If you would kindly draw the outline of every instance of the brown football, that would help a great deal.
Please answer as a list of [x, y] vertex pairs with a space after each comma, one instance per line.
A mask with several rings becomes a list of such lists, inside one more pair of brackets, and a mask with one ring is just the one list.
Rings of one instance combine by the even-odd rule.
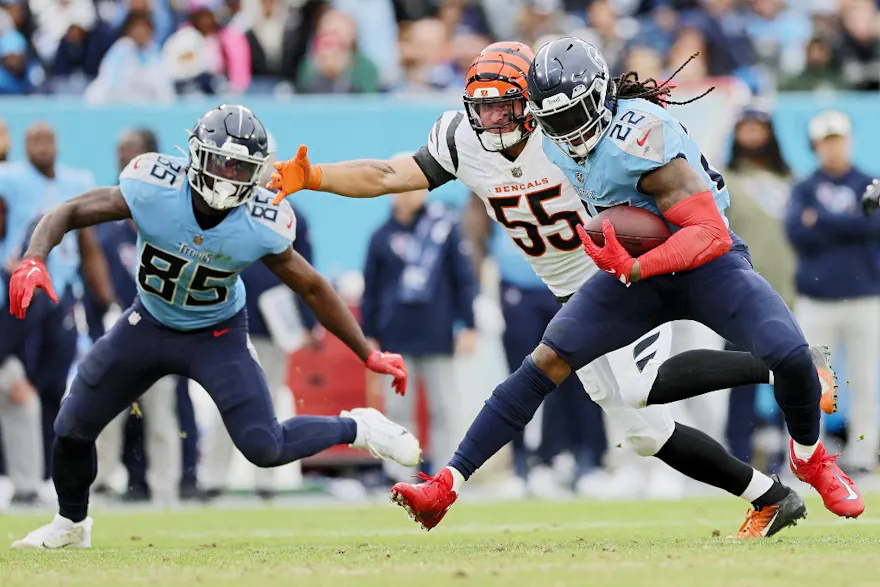
[[659, 216], [645, 209], [624, 205], [618, 205], [610, 208], [589, 219], [584, 226], [585, 231], [597, 245], [604, 246], [605, 241], [602, 229], [603, 220], [608, 219], [614, 227], [617, 238], [624, 248], [632, 255], [636, 257], [660, 245], [671, 236], [671, 232], [665, 221]]

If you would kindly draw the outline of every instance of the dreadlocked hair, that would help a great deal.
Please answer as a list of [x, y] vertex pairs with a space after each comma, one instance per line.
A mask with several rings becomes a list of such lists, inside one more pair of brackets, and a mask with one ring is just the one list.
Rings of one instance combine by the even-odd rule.
[[669, 82], [694, 59], [699, 56], [699, 51], [691, 56], [663, 82], [659, 84], [653, 77], [640, 82], [638, 72], [630, 71], [612, 79], [615, 88], [614, 107], [616, 111], [617, 103], [620, 99], [630, 99], [639, 98], [647, 100], [664, 108], [668, 105], [686, 105], [702, 98], [714, 90], [715, 86], [710, 87], [700, 95], [685, 101], [673, 101], [669, 99], [672, 90], [677, 85]]

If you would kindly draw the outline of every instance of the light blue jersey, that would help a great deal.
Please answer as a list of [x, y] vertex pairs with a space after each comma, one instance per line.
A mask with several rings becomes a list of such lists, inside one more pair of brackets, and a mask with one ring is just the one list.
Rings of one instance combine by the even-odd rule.
[[617, 205], [629, 205], [644, 208], [662, 217], [653, 197], [638, 190], [643, 175], [661, 167], [678, 157], [684, 158], [696, 173], [705, 180], [707, 189], [711, 190], [718, 208], [727, 223], [725, 212], [730, 202], [724, 179], [708, 162], [682, 125], [662, 107], [642, 99], [619, 100], [617, 111], [606, 132], [585, 161], [579, 163], [567, 155], [550, 139], [545, 136], [543, 140], [543, 150], [551, 161], [562, 169], [593, 215]]
[[185, 331], [209, 327], [231, 318], [245, 306], [245, 288], [239, 274], [243, 269], [267, 255], [281, 253], [290, 247], [295, 237], [296, 221], [292, 208], [285, 200], [277, 207], [272, 205], [273, 194], [262, 188], [248, 204], [234, 208], [220, 224], [204, 231], [197, 222], [192, 209], [192, 192], [186, 176], [187, 159], [149, 153], [132, 160], [120, 176], [120, 187], [138, 230], [138, 294], [146, 309], [163, 324], [173, 329]]
[[[0, 165], [0, 194], [7, 202], [7, 237], [0, 242], [0, 260], [3, 266], [7, 266], [11, 260], [20, 258], [24, 252], [22, 246], [38, 219], [57, 205], [94, 187], [94, 178], [91, 172], [63, 166], [56, 166], [54, 178], [48, 178], [37, 170], [30, 162], [18, 162]], [[75, 233], [68, 233], [47, 258], [47, 267], [55, 289], [60, 297], [66, 288], [78, 282], [80, 261], [78, 238]]]

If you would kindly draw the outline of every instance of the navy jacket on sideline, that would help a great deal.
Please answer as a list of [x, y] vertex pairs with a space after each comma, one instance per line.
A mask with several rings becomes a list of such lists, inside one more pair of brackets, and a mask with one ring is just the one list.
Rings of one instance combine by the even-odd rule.
[[473, 303], [478, 290], [470, 256], [456, 224], [451, 230], [444, 251], [442, 274], [430, 303], [400, 303], [398, 295], [401, 277], [406, 264], [401, 257], [408, 239], [424, 211], [424, 207], [410, 226], [404, 226], [392, 217], [377, 229], [370, 241], [364, 272], [365, 287], [361, 309], [363, 330], [367, 336], [378, 340], [383, 350], [411, 355], [451, 354], [453, 349], [453, 327], [459, 320], [467, 328], [474, 328]]
[[[798, 293], [812, 298], [834, 300], [880, 294], [880, 216], [868, 218], [862, 214], [861, 195], [873, 178], [854, 168], [841, 177], [833, 177], [820, 170], [794, 186], [786, 219], [786, 230], [798, 256], [796, 279]], [[807, 228], [802, 222], [802, 214], [806, 208], [812, 208], [819, 216], [814, 226]]]

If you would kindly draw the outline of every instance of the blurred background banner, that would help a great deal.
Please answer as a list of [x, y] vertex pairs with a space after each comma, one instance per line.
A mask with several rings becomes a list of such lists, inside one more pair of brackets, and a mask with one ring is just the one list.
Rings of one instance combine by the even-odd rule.
[[[331, 161], [364, 158], [387, 158], [403, 150], [415, 151], [426, 142], [431, 126], [443, 111], [462, 106], [457, 96], [412, 97], [396, 96], [309, 96], [286, 100], [251, 98], [246, 101], [278, 140], [278, 159], [291, 158], [300, 144], [307, 144], [312, 161]], [[186, 131], [203, 112], [219, 102], [216, 98], [192, 99], [164, 107], [130, 106], [87, 107], [76, 98], [31, 97], [2, 100], [2, 114], [13, 137], [23, 136], [25, 128], [35, 120], [48, 120], [57, 130], [60, 158], [65, 164], [91, 170], [100, 186], [116, 184], [115, 139], [124, 129], [140, 126], [152, 127], [158, 136], [160, 151], [174, 153], [174, 145], [186, 145]], [[839, 108], [858, 121], [853, 150], [854, 162], [868, 171], [880, 171], [880, 165], [874, 156], [873, 137], [880, 135], [880, 101], [873, 95], [851, 93], [819, 98], [812, 94], [786, 93], [770, 103], [783, 154], [797, 175], [806, 175], [817, 166], [806, 131], [809, 118], [824, 108]], [[316, 267], [331, 276], [362, 268], [368, 237], [391, 209], [388, 199], [342, 201], [334, 197], [303, 192], [294, 199], [312, 224]], [[708, 159], [719, 168], [726, 159], [736, 115], [751, 97], [738, 80], [727, 78], [697, 83], [683, 83], [674, 95], [682, 101], [697, 95], [713, 84], [717, 89], [707, 96], [686, 106], [669, 106], [703, 148]], [[469, 192], [455, 181], [435, 191], [432, 196], [461, 206]], [[14, 140], [9, 160], [23, 158], [23, 142]]]

